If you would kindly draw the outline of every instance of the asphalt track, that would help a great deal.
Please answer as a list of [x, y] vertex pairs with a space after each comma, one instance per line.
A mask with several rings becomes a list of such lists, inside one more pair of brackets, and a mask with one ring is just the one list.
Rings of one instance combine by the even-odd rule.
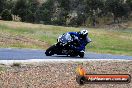
[[[38, 60], [44, 60], [51, 59], [49, 60], [55, 59], [53, 60], [68, 59], [72, 59], [70, 60], [75, 59], [81, 59], [83, 58], [75, 57], [60, 56], [56, 55], [52, 56], [47, 56], [46, 57], [45, 52], [44, 50], [30, 49], [20, 49], [4, 48], [0, 48], [0, 62], [4, 60], [8, 61], [9, 60], [29, 60], [33, 59]], [[128, 60], [132, 60], [132, 56], [117, 55], [105, 54], [99, 54], [90, 52], [86, 52], [88, 53], [85, 53], [85, 57], [82, 59], [88, 60], [88, 59], [92, 60], [90, 59], [94, 60], [97, 59], [95, 60], [100, 59], [114, 59], [119, 60], [117, 59]]]

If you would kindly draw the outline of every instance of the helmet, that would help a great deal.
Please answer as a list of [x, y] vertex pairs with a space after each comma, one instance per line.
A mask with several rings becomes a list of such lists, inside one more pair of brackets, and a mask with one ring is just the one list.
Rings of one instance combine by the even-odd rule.
[[79, 34], [81, 38], [85, 38], [88, 34], [88, 31], [85, 29], [84, 29], [80, 31]]

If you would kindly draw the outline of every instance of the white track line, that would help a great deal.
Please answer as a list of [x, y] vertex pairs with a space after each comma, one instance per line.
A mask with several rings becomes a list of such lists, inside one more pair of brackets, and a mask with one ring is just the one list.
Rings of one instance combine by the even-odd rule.
[[55, 63], [53, 62], [58, 63], [60, 63], [64, 62], [62, 63], [69, 62], [79, 62], [92, 61], [132, 61], [132, 60], [128, 60], [118, 59], [30, 59], [28, 60], [0, 60], [0, 64], [7, 64], [20, 63], [28, 63], [41, 62], [50, 62]]

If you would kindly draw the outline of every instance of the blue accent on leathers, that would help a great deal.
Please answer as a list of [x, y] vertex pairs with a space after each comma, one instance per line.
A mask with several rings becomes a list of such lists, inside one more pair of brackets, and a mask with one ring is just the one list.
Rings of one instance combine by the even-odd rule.
[[84, 50], [85, 52], [85, 46], [86, 46], [88, 42], [87, 41], [87, 37], [84, 39], [81, 38], [78, 32], [68, 32], [68, 34], [70, 34], [74, 41], [74, 38], [77, 39], [74, 37], [78, 37], [78, 40], [80, 44], [81, 45], [77, 47], [73, 46], [70, 46], [71, 48], [75, 50], [80, 51]]

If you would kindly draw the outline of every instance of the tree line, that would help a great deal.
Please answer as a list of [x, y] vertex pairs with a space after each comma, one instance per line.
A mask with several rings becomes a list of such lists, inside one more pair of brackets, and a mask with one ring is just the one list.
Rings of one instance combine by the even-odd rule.
[[125, 21], [130, 20], [132, 16], [132, 0], [0, 0], [0, 15], [2, 20], [14, 20], [13, 16], [14, 17], [19, 17], [20, 19], [20, 21], [24, 22], [39, 23], [56, 25], [71, 26], [76, 26], [89, 25], [96, 26], [97, 24], [111, 22], [115, 23], [119, 23]]

